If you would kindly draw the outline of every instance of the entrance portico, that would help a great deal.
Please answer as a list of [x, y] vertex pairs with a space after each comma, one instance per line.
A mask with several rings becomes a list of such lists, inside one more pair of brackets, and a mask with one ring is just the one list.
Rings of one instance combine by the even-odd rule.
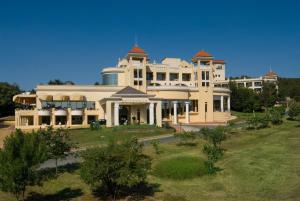
[[106, 125], [109, 127], [113, 126], [117, 126], [121, 124], [131, 124], [129, 123], [138, 124], [148, 124], [153, 125], [155, 124], [160, 127], [162, 126], [161, 105], [161, 100], [154, 98], [154, 95], [146, 94], [140, 91], [130, 87], [127, 87], [114, 94], [110, 98], [106, 98], [100, 101], [101, 105], [105, 105], [105, 111]]

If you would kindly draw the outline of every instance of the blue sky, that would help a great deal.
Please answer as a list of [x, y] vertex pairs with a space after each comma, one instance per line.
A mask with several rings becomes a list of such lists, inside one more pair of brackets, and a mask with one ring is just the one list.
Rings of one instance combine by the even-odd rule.
[[264, 74], [270, 67], [282, 77], [300, 77], [300, 3], [293, 1], [193, 1], [187, 0], [183, 1], [133, 0], [129, 1], [62, 1], [32, 1], [28, 0], [24, 1], [0, 0], [0, 81], [14, 82], [19, 84], [23, 89], [31, 89], [40, 83], [45, 83], [51, 79], [71, 80], [79, 84], [92, 84], [100, 79], [100, 72], [102, 67], [115, 65], [119, 57], [123, 57], [133, 45], [135, 35], [137, 35], [139, 45], [147, 51], [152, 60], [160, 61], [164, 57], [178, 57], [188, 60], [197, 52], [202, 49], [214, 55], [216, 59], [225, 59], [227, 63], [227, 76], [234, 76], [245, 75], [256, 76]]

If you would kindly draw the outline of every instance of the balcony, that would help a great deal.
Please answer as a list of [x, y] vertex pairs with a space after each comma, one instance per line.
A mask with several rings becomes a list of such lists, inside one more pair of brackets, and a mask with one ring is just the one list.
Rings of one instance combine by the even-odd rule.
[[38, 110], [38, 115], [41, 116], [51, 116], [51, 112], [50, 111], [45, 109], [40, 109], [42, 110]]
[[82, 116], [83, 115], [83, 111], [81, 110], [75, 109], [77, 110], [72, 110], [71, 113], [72, 116]]
[[67, 111], [62, 109], [59, 109], [54, 112], [55, 116], [67, 116]]

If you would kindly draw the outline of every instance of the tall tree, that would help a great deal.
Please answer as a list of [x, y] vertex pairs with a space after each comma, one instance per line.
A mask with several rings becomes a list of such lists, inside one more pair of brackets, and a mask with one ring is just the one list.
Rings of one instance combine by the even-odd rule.
[[257, 111], [261, 110], [261, 103], [259, 95], [251, 89], [246, 88], [242, 87], [237, 87], [237, 84], [234, 82], [230, 82], [229, 85], [229, 87], [231, 91], [231, 106], [232, 110], [237, 111], [244, 112], [248, 112]]
[[263, 85], [263, 89], [260, 95], [260, 98], [262, 102], [262, 104], [267, 110], [270, 107], [274, 106], [278, 98], [277, 93], [276, 85], [274, 83], [264, 82]]
[[14, 84], [10, 84], [6, 82], [0, 82], [0, 117], [4, 116], [13, 115], [14, 113], [15, 103], [14, 105], [13, 99], [12, 101], [14, 95], [19, 94], [21, 91], [18, 85]]
[[3, 191], [12, 193], [16, 198], [18, 200], [24, 200], [26, 190], [27, 186], [38, 184], [40, 180], [37, 169], [40, 163], [47, 159], [46, 154], [46, 146], [45, 142], [41, 139], [39, 134], [35, 132], [30, 133], [25, 135], [21, 130], [17, 130], [16, 132], [9, 136], [5, 139], [3, 148], [0, 151], [0, 189]]
[[145, 181], [146, 177], [151, 166], [150, 158], [142, 153], [142, 145], [138, 143], [137, 139], [134, 138], [130, 140], [120, 144], [112, 142], [107, 146], [99, 148], [95, 148], [87, 150], [83, 155], [83, 161], [81, 168], [81, 176], [84, 181], [92, 186], [94, 190], [101, 188], [105, 189], [105, 192], [109, 195], [115, 198], [120, 190], [124, 187], [129, 188], [137, 185]]
[[53, 130], [52, 127], [48, 127], [46, 130], [42, 130], [40, 131], [43, 138], [47, 145], [47, 149], [48, 157], [54, 159], [55, 161], [56, 169], [56, 176], [58, 172], [58, 159], [65, 158], [69, 153], [72, 147], [75, 147], [73, 143], [71, 143], [68, 130], [60, 128], [56, 130]]

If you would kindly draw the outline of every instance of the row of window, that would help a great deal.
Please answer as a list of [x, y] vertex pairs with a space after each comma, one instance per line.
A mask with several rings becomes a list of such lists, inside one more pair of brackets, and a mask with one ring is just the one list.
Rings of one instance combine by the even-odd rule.
[[[156, 75], [156, 80], [161, 81], [166, 81], [166, 73], [164, 72], [157, 72]], [[172, 81], [178, 81], [179, 79], [179, 73], [170, 73], [169, 76], [169, 80]], [[142, 69], [134, 69], [134, 78], [143, 78], [142, 71]], [[182, 81], [191, 81], [191, 74], [189, 73], [182, 73]], [[147, 72], [146, 77], [147, 80], [149, 81], [153, 80], [153, 72]]]
[[95, 102], [93, 101], [42, 101], [42, 108], [45, 109], [55, 108], [60, 109], [70, 108], [74, 110], [77, 109], [85, 109], [83, 108], [91, 109], [95, 109]]

